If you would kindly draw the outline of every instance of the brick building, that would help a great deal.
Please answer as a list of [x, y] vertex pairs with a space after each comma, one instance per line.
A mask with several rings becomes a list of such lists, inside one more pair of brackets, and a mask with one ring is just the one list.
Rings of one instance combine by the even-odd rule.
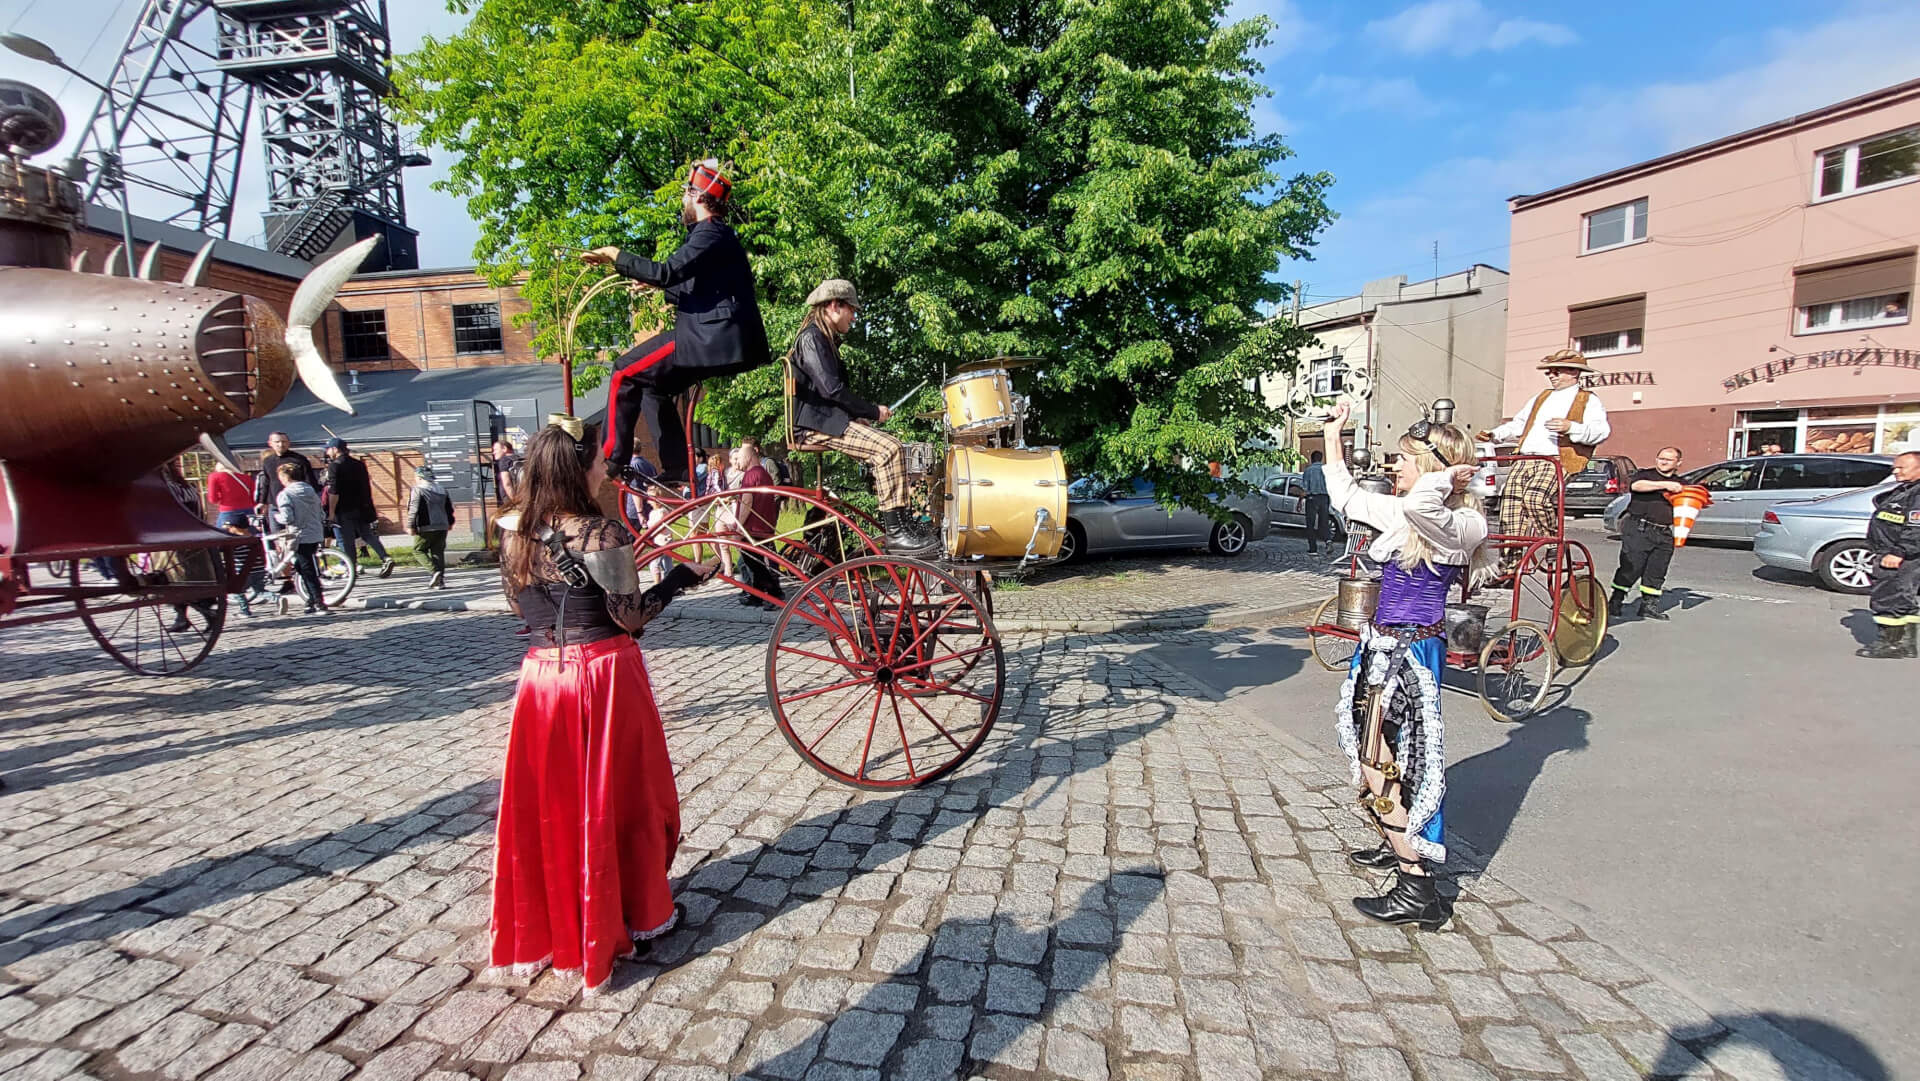
[[1779, 442], [1789, 451], [1893, 451], [1920, 446], [1920, 328], [1912, 320], [1920, 221], [1920, 78], [1511, 202], [1511, 288], [1507, 333], [1505, 410], [1511, 416], [1543, 385], [1535, 364], [1543, 355], [1572, 345], [1603, 372], [1592, 380], [1607, 407], [1614, 434], [1606, 449], [1645, 461], [1663, 444], [1677, 444], [1696, 462], [1755, 452], [1763, 442]]
[[364, 273], [349, 280], [336, 296], [335, 309], [328, 314], [329, 344], [325, 354], [336, 368], [360, 372], [398, 370], [432, 371], [451, 368], [538, 363], [530, 348], [531, 328], [512, 325], [530, 307], [515, 287], [493, 287], [470, 267]]

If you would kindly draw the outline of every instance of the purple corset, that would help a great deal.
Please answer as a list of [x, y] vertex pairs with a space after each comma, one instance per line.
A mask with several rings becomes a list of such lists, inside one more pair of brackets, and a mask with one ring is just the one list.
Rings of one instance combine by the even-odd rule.
[[1382, 625], [1428, 625], [1442, 622], [1449, 590], [1458, 580], [1464, 568], [1454, 565], [1417, 565], [1413, 571], [1404, 570], [1397, 562], [1389, 561], [1383, 565], [1381, 590], [1373, 621]]

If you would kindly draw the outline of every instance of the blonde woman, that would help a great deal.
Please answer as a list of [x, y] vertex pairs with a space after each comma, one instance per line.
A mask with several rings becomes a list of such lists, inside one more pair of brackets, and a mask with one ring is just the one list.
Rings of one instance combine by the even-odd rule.
[[1336, 709], [1336, 726], [1364, 807], [1384, 832], [1381, 846], [1349, 854], [1358, 866], [1394, 872], [1393, 886], [1381, 896], [1354, 899], [1355, 908], [1372, 919], [1436, 930], [1452, 915], [1448, 903], [1440, 897], [1429, 865], [1445, 861], [1442, 804], [1446, 788], [1444, 742], [1438, 690], [1445, 658], [1444, 611], [1448, 593], [1464, 580], [1483, 581], [1495, 573], [1496, 558], [1486, 541], [1490, 529], [1478, 499], [1466, 490], [1475, 469], [1473, 443], [1454, 425], [1429, 425], [1399, 440], [1394, 496], [1358, 489], [1337, 448], [1349, 410], [1343, 404], [1327, 423], [1325, 476], [1331, 505], [1347, 518], [1364, 520], [1380, 530], [1368, 553], [1382, 565], [1382, 586], [1372, 623], [1364, 629]]

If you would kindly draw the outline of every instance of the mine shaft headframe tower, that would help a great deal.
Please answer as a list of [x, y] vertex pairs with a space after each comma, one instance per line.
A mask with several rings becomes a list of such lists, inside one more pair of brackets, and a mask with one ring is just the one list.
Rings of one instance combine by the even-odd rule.
[[417, 233], [407, 226], [400, 171], [427, 159], [401, 151], [398, 131], [379, 101], [389, 90], [390, 48], [385, 0], [145, 0], [80, 150], [96, 154], [113, 144], [108, 124], [120, 125], [120, 168], [99, 170], [86, 187], [89, 200], [118, 174], [163, 221], [222, 236], [231, 232], [233, 204], [250, 105], [258, 105], [267, 181], [266, 246], [296, 258], [312, 260], [372, 234], [386, 239], [366, 269], [417, 268]]

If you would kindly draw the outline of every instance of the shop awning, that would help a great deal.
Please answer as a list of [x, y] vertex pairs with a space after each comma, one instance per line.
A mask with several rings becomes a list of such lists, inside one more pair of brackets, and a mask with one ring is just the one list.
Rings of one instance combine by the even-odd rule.
[[1916, 257], [1915, 248], [1902, 251], [1795, 269], [1794, 302], [1796, 308], [1899, 293], [1911, 293], [1915, 285]]

